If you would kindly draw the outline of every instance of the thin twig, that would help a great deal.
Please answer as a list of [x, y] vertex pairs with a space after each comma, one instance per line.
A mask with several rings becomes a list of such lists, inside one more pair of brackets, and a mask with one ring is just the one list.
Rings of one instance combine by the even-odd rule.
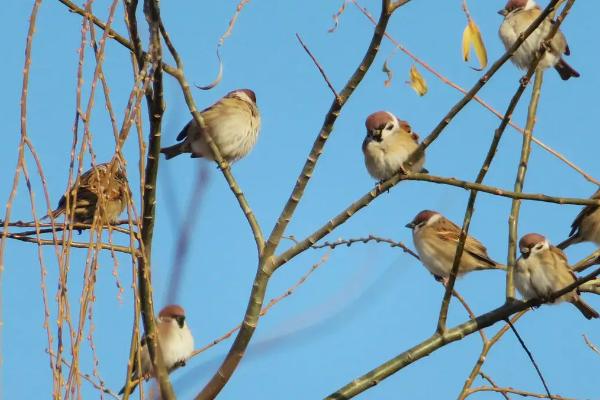
[[529, 350], [524, 341], [509, 319], [507, 317], [506, 321], [509, 326], [519, 342], [521, 346], [525, 351], [528, 356], [538, 375], [542, 383], [547, 394], [548, 398], [552, 398], [550, 390], [544, 377], [530, 350]]
[[475, 393], [480, 392], [493, 392], [500, 393], [504, 395], [508, 393], [515, 394], [524, 397], [530, 397], [543, 399], [562, 400], [578, 400], [574, 398], [570, 398], [556, 395], [549, 397], [545, 394], [541, 394], [520, 390], [509, 387], [480, 386], [469, 390], [468, 396]]
[[316, 58], [308, 48], [298, 33], [296, 33], [296, 36], [301, 45], [315, 64], [325, 81], [328, 86], [334, 95], [338, 103], [340, 100], [339, 96], [333, 85], [326, 74], [324, 70]]
[[355, 243], [367, 243], [371, 241], [374, 241], [378, 243], [386, 243], [390, 244], [390, 247], [397, 247], [401, 248], [404, 252], [409, 254], [417, 259], [419, 259], [418, 255], [404, 244], [401, 242], [395, 241], [391, 239], [381, 237], [373, 235], [369, 235], [368, 237], [363, 237], [347, 239], [337, 239], [336, 241], [332, 242], [327, 241], [319, 244], [312, 245], [311, 248], [316, 249], [327, 248], [334, 249], [339, 246], [344, 245], [348, 247]]

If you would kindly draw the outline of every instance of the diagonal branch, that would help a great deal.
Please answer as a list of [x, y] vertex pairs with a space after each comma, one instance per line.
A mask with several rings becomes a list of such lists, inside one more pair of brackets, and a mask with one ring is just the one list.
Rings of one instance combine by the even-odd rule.
[[343, 106], [365, 75], [372, 63], [378, 51], [386, 27], [392, 13], [390, 6], [390, 0], [381, 0], [382, 8], [379, 21], [376, 27], [369, 46], [360, 64], [340, 94], [339, 99], [334, 99], [320, 132], [315, 141], [294, 188], [273, 229], [261, 254], [249, 301], [241, 328], [237, 335], [235, 340], [217, 372], [197, 396], [196, 400], [212, 399], [217, 396], [233, 374], [243, 357], [257, 325], [269, 280], [276, 267], [276, 263], [273, 255], [294, 212], [301, 198], [335, 122]]
[[[375, 368], [369, 372], [353, 380], [345, 386], [328, 396], [326, 400], [336, 400], [349, 399], [367, 390], [398, 371], [441, 348], [455, 341], [461, 340], [465, 337], [477, 331], [495, 324], [508, 318], [514, 314], [542, 304], [541, 300], [535, 299], [526, 302], [517, 301], [510, 303], [506, 303], [502, 306], [452, 328], [445, 330], [443, 334], [436, 333], [422, 342]], [[559, 297], [581, 285], [593, 279], [600, 274], [600, 267], [589, 274], [560, 290], [551, 294], [548, 300], [549, 304]]]

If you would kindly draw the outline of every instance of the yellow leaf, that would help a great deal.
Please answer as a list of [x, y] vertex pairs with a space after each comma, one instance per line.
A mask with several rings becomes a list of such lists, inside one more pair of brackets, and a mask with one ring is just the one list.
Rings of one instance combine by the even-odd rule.
[[470, 57], [469, 55], [471, 46], [473, 46], [475, 53], [480, 65], [480, 68], [472, 68], [479, 71], [484, 69], [487, 65], [487, 53], [479, 28], [471, 18], [469, 18], [468, 23], [463, 33], [462, 44], [462, 52], [464, 61], [469, 61]]
[[409, 85], [421, 96], [425, 95], [428, 90], [427, 84], [424, 78], [421, 74], [417, 69], [415, 65], [412, 65], [410, 69], [410, 78]]

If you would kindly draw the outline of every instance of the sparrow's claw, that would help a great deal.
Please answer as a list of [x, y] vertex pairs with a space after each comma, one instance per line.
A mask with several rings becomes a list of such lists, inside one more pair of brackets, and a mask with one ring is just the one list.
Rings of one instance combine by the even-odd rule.
[[526, 76], [523, 76], [520, 80], [520, 84], [523, 86], [527, 86], [530, 80], [530, 78]]

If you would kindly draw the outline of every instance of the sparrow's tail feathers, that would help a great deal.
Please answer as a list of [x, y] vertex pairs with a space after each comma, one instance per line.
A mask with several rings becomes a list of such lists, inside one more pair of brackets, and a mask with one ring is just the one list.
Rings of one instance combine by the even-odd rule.
[[582, 240], [576, 235], [574, 235], [570, 237], [558, 244], [557, 247], [562, 250], [566, 249], [568, 247], [573, 244], [579, 243]]
[[554, 68], [556, 69], [560, 76], [562, 80], [567, 80], [571, 78], [572, 77], [580, 77], [580, 74], [568, 64], [565, 60], [561, 58], [555, 66]]
[[169, 147], [167, 147], [161, 148], [160, 152], [164, 154], [167, 160], [177, 156], [183, 153], [189, 153], [190, 151], [189, 146], [186, 142], [182, 142]]
[[476, 266], [476, 267], [472, 269], [476, 271], [489, 270], [501, 270], [505, 271], [508, 269], [505, 265], [497, 263], [493, 263], [495, 264], [483, 264]]
[[576, 306], [578, 309], [587, 319], [600, 318], [600, 314], [594, 309], [580, 298], [578, 298], [573, 301], [572, 300], [572, 304]]

